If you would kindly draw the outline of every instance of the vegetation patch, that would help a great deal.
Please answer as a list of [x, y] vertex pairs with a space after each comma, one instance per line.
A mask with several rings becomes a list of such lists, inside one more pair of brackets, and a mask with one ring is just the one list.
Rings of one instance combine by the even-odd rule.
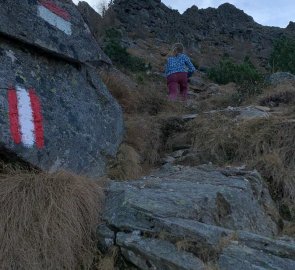
[[274, 46], [273, 51], [270, 58], [270, 64], [272, 68], [272, 72], [282, 71], [287, 72], [289, 72], [295, 74], [295, 39], [291, 39], [286, 37], [283, 37], [275, 42]]
[[88, 269], [92, 265], [96, 246], [96, 229], [100, 219], [100, 210], [104, 196], [102, 189], [96, 181], [88, 179], [67, 173], [48, 174], [29, 171], [14, 170], [10, 168], [3, 168], [0, 174], [0, 236], [1, 240], [0, 251], [0, 261], [1, 269], [30, 269], [34, 270], [45, 269]]
[[232, 82], [240, 84], [245, 83], [250, 83], [254, 84], [263, 79], [261, 75], [252, 63], [248, 57], [245, 57], [243, 63], [239, 64], [234, 63], [233, 61], [228, 58], [221, 60], [217, 66], [209, 69], [208, 74], [208, 78], [220, 84], [226, 84]]
[[151, 67], [150, 64], [145, 63], [145, 61], [141, 58], [132, 55], [127, 51], [126, 47], [122, 46], [122, 36], [120, 32], [114, 28], [108, 28], [110, 29], [106, 30], [105, 37], [105, 42], [104, 51], [110, 58], [113, 62], [119, 66], [126, 68], [131, 71], [134, 72], [148, 71]]
[[284, 209], [284, 217], [290, 219], [295, 219], [295, 213], [294, 209], [295, 201], [295, 123], [292, 119], [276, 117], [268, 119], [256, 119], [237, 123], [234, 119], [224, 115], [215, 113], [199, 116], [192, 124], [194, 143], [194, 148], [201, 154], [203, 159], [216, 163], [220, 165], [241, 163], [246, 164], [252, 168], [256, 168], [268, 182], [273, 197]]

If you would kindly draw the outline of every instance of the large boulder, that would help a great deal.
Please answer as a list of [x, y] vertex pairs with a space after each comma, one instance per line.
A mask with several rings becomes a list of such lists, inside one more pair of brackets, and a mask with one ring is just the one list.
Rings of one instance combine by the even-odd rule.
[[[98, 233], [101, 243], [111, 242], [120, 247], [124, 257], [140, 269], [204, 269], [204, 265], [210, 261], [215, 261], [221, 269], [256, 269], [294, 269], [295, 242], [278, 239], [274, 239], [278, 234], [279, 217], [276, 208], [262, 179], [256, 171], [247, 171], [237, 168], [218, 169], [210, 165], [195, 167], [172, 166], [168, 165], [148, 176], [136, 181], [112, 182], [109, 187], [104, 216], [107, 228], [114, 232], [105, 234], [105, 228]], [[285, 268], [278, 268], [279, 263]], [[262, 267], [264, 262], [267, 267]]]
[[88, 62], [98, 64], [102, 61], [110, 63], [109, 59], [103, 52], [93, 38], [92, 34], [82, 18], [78, 10], [71, 0], [24, 0], [20, 1], [14, 0], [1, 0], [0, 5], [0, 33], [10, 38], [16, 39], [32, 47], [39, 48], [69, 61], [78, 62]]
[[5, 0], [0, 2], [0, 58], [1, 62], [0, 71], [0, 99], [1, 103], [0, 118], [1, 127], [0, 136], [0, 144], [5, 153], [9, 153], [39, 168], [50, 171], [62, 169], [95, 177], [105, 174], [107, 158], [115, 155], [122, 138], [123, 128], [122, 112], [120, 107], [99, 78], [95, 67], [110, 62], [108, 58], [101, 50], [92, 36], [74, 4], [70, 1], [34, 1], [30, 0], [18, 1]]
[[276, 86], [283, 83], [290, 82], [295, 82], [295, 75], [292, 74], [288, 72], [277, 72], [272, 74], [271, 74], [268, 79], [267, 82], [269, 82], [271, 85]]

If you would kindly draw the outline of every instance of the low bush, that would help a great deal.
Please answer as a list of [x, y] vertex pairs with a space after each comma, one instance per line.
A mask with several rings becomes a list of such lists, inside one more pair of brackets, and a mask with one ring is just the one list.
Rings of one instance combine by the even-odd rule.
[[283, 37], [275, 42], [274, 46], [273, 51], [270, 58], [270, 64], [272, 68], [272, 72], [282, 71], [287, 72], [289, 72], [295, 74], [295, 39], [291, 39], [286, 37]]
[[247, 56], [242, 64], [236, 64], [232, 62], [229, 58], [225, 58], [219, 62], [218, 66], [211, 68], [208, 72], [208, 77], [217, 83], [222, 84], [226, 84], [230, 82], [234, 82], [239, 84], [244, 83], [255, 83], [261, 80], [262, 76], [257, 70]]
[[121, 36], [120, 32], [113, 28], [111, 28], [106, 31], [105, 38], [105, 42], [104, 51], [110, 58], [114, 63], [120, 66], [128, 69], [133, 72], [135, 72], [146, 71], [150, 69], [150, 64], [146, 64], [144, 60], [141, 58], [134, 56], [129, 53], [128, 52], [126, 48], [121, 45], [121, 40], [122, 36]]

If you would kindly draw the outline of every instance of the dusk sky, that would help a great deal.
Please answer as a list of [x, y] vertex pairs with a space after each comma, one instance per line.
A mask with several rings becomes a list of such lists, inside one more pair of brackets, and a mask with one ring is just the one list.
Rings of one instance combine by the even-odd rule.
[[[285, 27], [288, 25], [289, 21], [295, 21], [295, 0], [230, 0], [226, 1], [222, 0], [162, 0], [163, 3], [170, 7], [174, 9], [178, 9], [180, 13], [183, 13], [185, 10], [195, 4], [198, 8], [217, 7], [221, 4], [226, 2], [234, 4], [238, 8], [244, 10], [244, 12], [253, 17], [255, 21], [263, 25]], [[106, 0], [84, 0], [86, 1], [95, 8], [102, 2], [106, 2]], [[75, 4], [80, 0], [74, 0]]]

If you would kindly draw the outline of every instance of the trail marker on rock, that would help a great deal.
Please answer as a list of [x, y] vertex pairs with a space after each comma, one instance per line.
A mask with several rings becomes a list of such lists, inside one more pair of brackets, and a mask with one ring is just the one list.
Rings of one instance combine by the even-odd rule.
[[70, 14], [65, 10], [61, 8], [51, 1], [39, 1], [38, 10], [38, 16], [40, 17], [53, 26], [64, 32], [65, 34], [70, 35], [72, 34], [71, 23], [69, 22], [70, 18]]
[[41, 109], [41, 105], [38, 97], [33, 88], [28, 91], [24, 88], [20, 86], [16, 86], [16, 88], [9, 88], [8, 93], [9, 112], [10, 128], [12, 138], [15, 144], [19, 144], [22, 142], [24, 146], [29, 148], [35, 145], [39, 148], [44, 148], [44, 134], [42, 116]]

